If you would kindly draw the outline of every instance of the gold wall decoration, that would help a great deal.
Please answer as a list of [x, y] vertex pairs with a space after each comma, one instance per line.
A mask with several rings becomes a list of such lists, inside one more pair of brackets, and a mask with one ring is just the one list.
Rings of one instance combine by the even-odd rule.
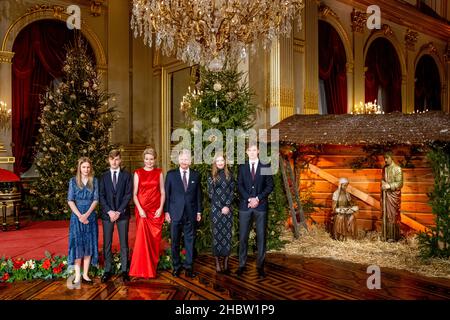
[[15, 162], [15, 157], [0, 157], [0, 164], [14, 164]]
[[65, 10], [63, 7], [56, 5], [42, 5], [44, 4], [39, 5], [37, 4], [27, 9], [26, 13], [28, 14], [41, 11], [48, 10], [52, 10], [53, 12], [53, 16], [58, 19], [62, 19], [63, 12], [65, 12]]
[[390, 37], [393, 36], [393, 31], [389, 24], [383, 24], [381, 29], [383, 33], [386, 37]]
[[295, 52], [304, 53], [305, 51], [305, 41], [302, 39], [294, 38], [293, 47], [293, 48]]
[[365, 28], [366, 26], [367, 18], [367, 14], [364, 12], [353, 9], [351, 13], [351, 23], [352, 31], [355, 32], [360, 33], [364, 33]]
[[328, 6], [322, 3], [319, 7], [319, 17], [324, 18], [328, 16], [330, 16], [334, 17], [334, 18], [339, 20], [339, 18], [337, 14]]
[[317, 93], [309, 92], [305, 91], [304, 98], [304, 114], [317, 114], [318, 112], [318, 95]]
[[447, 43], [447, 44], [444, 55], [445, 62], [450, 62], [450, 43]]
[[413, 31], [409, 29], [408, 28], [405, 34], [405, 45], [408, 50], [414, 51], [415, 49], [415, 44], [417, 43], [418, 37], [418, 32]]
[[346, 66], [347, 73], [353, 73], [354, 71], [354, 63], [350, 62], [348, 62], [347, 61]]
[[12, 63], [12, 59], [14, 55], [14, 52], [4, 51], [0, 51], [0, 63], [6, 63], [10, 64]]
[[97, 17], [101, 15], [102, 11], [102, 7], [104, 0], [91, 0], [91, 8], [90, 6], [91, 14], [92, 16]]

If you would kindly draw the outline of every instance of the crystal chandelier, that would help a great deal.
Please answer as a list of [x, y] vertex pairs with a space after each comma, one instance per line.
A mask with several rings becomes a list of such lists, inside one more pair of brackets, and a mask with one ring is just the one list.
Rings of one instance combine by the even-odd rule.
[[8, 108], [6, 103], [2, 101], [0, 101], [0, 129], [5, 130], [9, 128], [10, 128], [11, 111], [12, 110]]
[[149, 46], [153, 46], [153, 33], [155, 37], [156, 49], [160, 49], [165, 56], [175, 56], [179, 59], [190, 64], [199, 64], [216, 71], [222, 69], [226, 59], [246, 58], [249, 48], [253, 53], [255, 49], [255, 44], [259, 39], [266, 49], [279, 35], [290, 35], [294, 18], [298, 19], [298, 27], [301, 28], [301, 11], [304, 7], [303, 0], [158, 0], [133, 0], [131, 27], [134, 31], [134, 37], [143, 36], [144, 43]]

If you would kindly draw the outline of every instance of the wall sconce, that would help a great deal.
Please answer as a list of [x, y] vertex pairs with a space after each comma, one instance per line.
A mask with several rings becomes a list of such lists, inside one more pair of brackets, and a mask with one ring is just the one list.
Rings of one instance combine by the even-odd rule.
[[0, 129], [2, 130], [6, 130], [10, 128], [11, 113], [11, 109], [9, 108], [8, 107], [6, 103], [2, 101], [0, 101]]

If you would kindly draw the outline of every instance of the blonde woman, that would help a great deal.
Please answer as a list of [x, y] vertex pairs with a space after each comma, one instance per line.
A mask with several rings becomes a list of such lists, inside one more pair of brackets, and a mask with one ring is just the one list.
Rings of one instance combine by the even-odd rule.
[[[86, 157], [81, 157], [78, 161], [76, 176], [71, 178], [69, 182], [68, 199], [68, 204], [72, 212], [70, 220], [69, 235], [68, 266], [74, 266], [75, 272], [75, 278], [72, 285], [79, 287], [80, 281], [87, 284], [92, 284], [93, 282], [88, 275], [90, 264], [97, 265], [98, 261], [98, 230], [97, 219], [95, 209], [98, 203], [99, 198], [98, 187], [98, 182], [94, 175], [91, 160]], [[81, 277], [81, 263], [83, 260], [83, 274]]]
[[134, 185], [133, 198], [135, 205], [136, 225], [137, 223], [136, 238], [131, 261], [130, 272], [131, 276], [146, 278], [155, 278], [157, 275], [157, 271], [162, 233], [162, 228], [164, 221], [163, 207], [165, 199], [165, 194], [163, 174], [161, 169], [155, 166], [157, 155], [156, 151], [152, 148], [146, 148], [143, 153], [144, 167], [136, 170], [134, 174]]
[[[225, 157], [221, 153], [217, 153], [214, 158], [212, 165], [211, 175], [207, 179], [208, 194], [211, 201], [211, 214], [212, 244], [212, 249], [216, 264], [216, 271], [219, 272], [229, 273], [228, 263], [228, 259], [231, 252], [232, 228], [233, 224], [232, 205], [234, 195], [235, 181], [231, 172], [229, 171]], [[223, 256], [223, 268], [218, 260]]]

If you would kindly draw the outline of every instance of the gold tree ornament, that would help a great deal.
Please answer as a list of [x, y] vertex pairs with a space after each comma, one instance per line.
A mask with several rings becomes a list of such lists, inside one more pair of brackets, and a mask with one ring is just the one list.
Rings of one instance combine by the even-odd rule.
[[223, 68], [226, 59], [246, 58], [249, 47], [253, 53], [255, 41], [262, 41], [264, 48], [270, 47], [271, 42], [281, 35], [290, 35], [292, 28], [292, 20], [297, 19], [299, 28], [301, 28], [301, 12], [304, 6], [303, 0], [133, 0], [131, 24], [135, 37], [142, 36], [145, 44], [151, 47], [155, 41], [156, 49], [160, 49], [165, 56], [175, 56], [179, 59], [190, 64], [199, 64], [213, 71], [219, 71]]

